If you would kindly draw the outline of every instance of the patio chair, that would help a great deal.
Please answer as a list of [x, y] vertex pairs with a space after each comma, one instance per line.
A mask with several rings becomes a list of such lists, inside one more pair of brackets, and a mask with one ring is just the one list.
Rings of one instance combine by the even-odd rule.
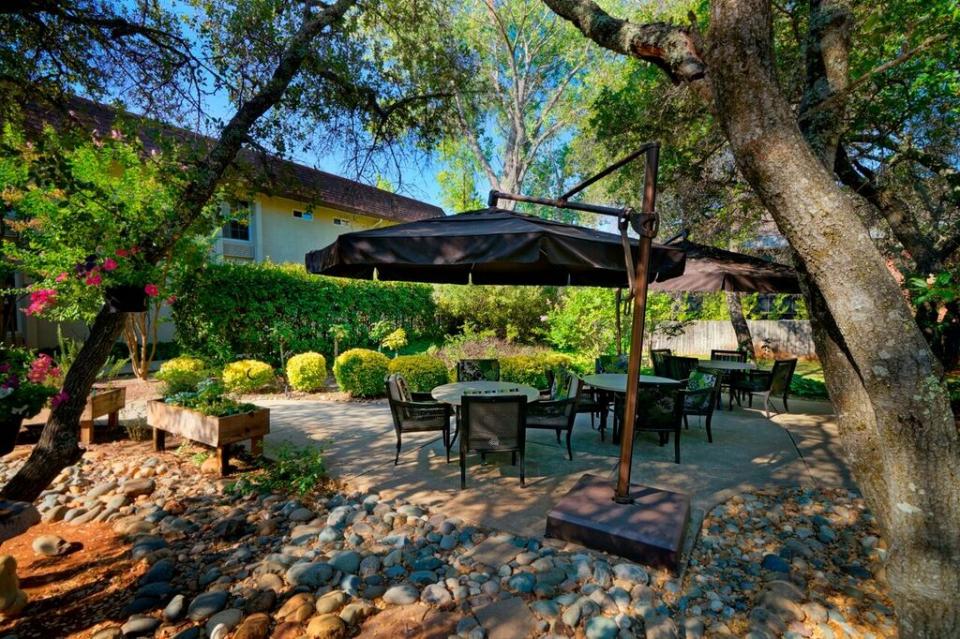
[[[669, 438], [670, 434], [674, 434], [675, 463], [680, 464], [680, 441], [686, 392], [680, 384], [651, 384], [643, 383], [639, 385], [636, 410], [635, 433], [648, 432], [658, 433], [661, 446], [665, 445]], [[615, 400], [615, 410], [622, 421], [625, 401], [625, 397], [618, 394]]]
[[666, 365], [666, 358], [672, 355], [671, 349], [651, 349], [650, 354], [655, 376], [669, 377]]
[[395, 465], [398, 465], [403, 433], [441, 431], [448, 464], [450, 460], [451, 439], [450, 426], [451, 408], [449, 404], [432, 401], [414, 401], [402, 376], [398, 374], [391, 374], [386, 381], [387, 397], [393, 419], [397, 439], [396, 446]]
[[717, 399], [721, 391], [721, 377], [714, 372], [694, 371], [687, 380], [683, 406], [683, 420], [685, 428], [689, 428], [688, 415], [705, 417], [705, 426], [708, 442], [712, 443], [712, 434], [711, 427], [712, 417], [717, 404]]
[[[742, 350], [712, 349], [710, 359], [716, 361], [747, 362], [747, 352]], [[731, 396], [734, 392], [731, 385], [734, 380], [742, 380], [744, 376], [743, 372], [739, 371], [719, 371], [718, 373], [721, 379], [721, 394], [723, 389], [727, 389]], [[719, 394], [717, 398], [719, 404], [721, 401]]]
[[663, 376], [676, 380], [687, 380], [690, 376], [699, 367], [699, 360], [695, 358], [678, 356], [667, 356], [664, 361], [666, 375]]
[[519, 395], [473, 395], [465, 394], [462, 399], [461, 407], [460, 462], [461, 489], [466, 487], [466, 457], [469, 452], [478, 452], [483, 456], [489, 453], [502, 452], [510, 452], [515, 466], [518, 453], [520, 458], [520, 476], [521, 486], [525, 486], [525, 428], [527, 404], [526, 396]]
[[464, 360], [459, 360], [456, 367], [456, 378], [458, 382], [487, 381], [500, 381], [500, 362], [496, 359], [466, 359]]
[[[747, 394], [749, 401], [748, 405], [752, 408], [752, 400], [754, 395], [763, 396], [765, 417], [770, 418], [770, 403], [771, 397], [780, 397], [784, 405], [784, 413], [789, 411], [787, 402], [791, 379], [797, 364], [797, 358], [775, 361], [770, 371], [754, 370], [750, 371], [738, 382], [733, 382], [732, 390], [738, 393], [737, 399], [739, 405], [740, 401], [739, 393]], [[732, 410], [733, 391], [730, 400], [730, 407]]]
[[571, 438], [582, 388], [582, 381], [573, 374], [567, 373], [556, 376], [559, 381], [562, 377], [564, 382], [551, 399], [534, 402], [527, 406], [526, 429], [545, 429], [554, 430], [559, 444], [561, 431], [566, 431], [566, 442], [569, 460], [572, 460]]

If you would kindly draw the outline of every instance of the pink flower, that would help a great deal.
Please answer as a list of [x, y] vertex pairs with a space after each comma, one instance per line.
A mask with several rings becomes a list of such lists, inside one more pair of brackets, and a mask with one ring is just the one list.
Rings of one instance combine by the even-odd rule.
[[131, 255], [135, 255], [139, 253], [140, 252], [140, 248], [136, 246], [134, 246], [129, 249], [129, 251]]
[[144, 288], [145, 293], [150, 297], [155, 297], [159, 295], [159, 291], [158, 287], [154, 284], [148, 283]]
[[172, 305], [177, 301], [177, 297], [174, 295], [170, 295], [166, 300], [167, 305]]
[[126, 257], [129, 255], [129, 251], [126, 249], [121, 249], [116, 249], [115, 253], [117, 257]]
[[39, 289], [31, 292], [30, 297], [30, 303], [24, 311], [25, 315], [34, 315], [42, 312], [52, 305], [56, 302], [57, 291], [54, 289]]
[[67, 272], [61, 272], [55, 279], [56, 283], [61, 283], [67, 280], [69, 276]]
[[69, 399], [69, 395], [66, 391], [62, 390], [57, 393], [51, 398], [51, 406], [54, 410], [63, 403]]
[[115, 270], [118, 266], [117, 262], [111, 258], [106, 258], [103, 263], [103, 269], [107, 271], [111, 271]]
[[46, 354], [40, 354], [32, 363], [27, 375], [28, 380], [34, 383], [42, 384], [49, 376], [54, 375], [53, 371], [57, 370], [51, 357]]
[[97, 273], [93, 273], [86, 278], [85, 283], [90, 286], [96, 286], [100, 285], [102, 281], [102, 277]]

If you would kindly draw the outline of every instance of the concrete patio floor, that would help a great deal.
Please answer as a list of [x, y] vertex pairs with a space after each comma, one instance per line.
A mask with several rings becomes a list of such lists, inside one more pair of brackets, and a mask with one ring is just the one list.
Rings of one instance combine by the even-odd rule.
[[[394, 466], [395, 437], [387, 402], [345, 402], [290, 400], [265, 400], [257, 403], [271, 408], [271, 433], [267, 439], [268, 448], [283, 444], [323, 446], [330, 474], [362, 490], [376, 490], [388, 499], [401, 498], [417, 504], [443, 508], [444, 512], [470, 522], [523, 535], [542, 535], [548, 510], [585, 473], [615, 478], [619, 448], [608, 440], [602, 443], [587, 414], [579, 416], [573, 435], [574, 461], [567, 460], [565, 447], [558, 445], [552, 431], [533, 431], [528, 436], [525, 489], [519, 485], [519, 467], [511, 466], [508, 455], [490, 455], [484, 465], [476, 454], [468, 457], [467, 488], [459, 491], [459, 467], [455, 450], [448, 465], [439, 436], [428, 434], [406, 434], [399, 465]], [[690, 494], [695, 509], [706, 510], [735, 494], [769, 485], [854, 487], [841, 456], [838, 434], [829, 402], [790, 400], [791, 412], [766, 419], [758, 409], [737, 409], [715, 413], [713, 424], [713, 443], [708, 443], [700, 418], [692, 418], [681, 440], [681, 465], [673, 464], [673, 443], [660, 448], [653, 434], [640, 434], [635, 447], [632, 476], [633, 482]]]

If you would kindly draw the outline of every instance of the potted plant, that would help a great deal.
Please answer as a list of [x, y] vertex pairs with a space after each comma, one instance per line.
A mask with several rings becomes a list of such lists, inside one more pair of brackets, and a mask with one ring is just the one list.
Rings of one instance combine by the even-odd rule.
[[156, 450], [161, 451], [165, 449], [165, 435], [169, 433], [216, 448], [221, 475], [228, 471], [228, 448], [230, 444], [249, 439], [251, 443], [251, 452], [256, 456], [262, 455], [262, 437], [269, 432], [269, 410], [252, 404], [239, 402], [227, 396], [222, 383], [214, 378], [200, 381], [195, 390], [174, 393], [161, 400], [148, 401], [147, 423], [154, 429], [154, 442]]
[[13, 450], [23, 420], [35, 416], [51, 398], [54, 407], [66, 399], [65, 393], [56, 391], [62, 374], [48, 354], [35, 357], [28, 351], [24, 349], [0, 346], [0, 454], [6, 454]]

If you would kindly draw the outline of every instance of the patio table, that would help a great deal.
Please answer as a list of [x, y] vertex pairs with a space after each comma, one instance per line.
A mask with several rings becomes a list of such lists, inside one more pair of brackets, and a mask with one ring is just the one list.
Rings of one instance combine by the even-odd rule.
[[[584, 384], [605, 393], [625, 393], [627, 385], [627, 374], [589, 374], [581, 378]], [[680, 381], [669, 378], [651, 375], [639, 375], [639, 384], [680, 384]], [[600, 412], [600, 422], [599, 426], [601, 433], [605, 432], [607, 421], [607, 413], [606, 406], [608, 400], [601, 398], [600, 402], [604, 407]], [[618, 438], [615, 430], [611, 442], [615, 443]]]
[[[756, 365], [752, 362], [743, 362], [724, 360], [700, 360], [698, 366], [699, 369], [717, 372], [722, 377], [726, 377], [733, 372], [744, 372], [756, 369]], [[723, 403], [719, 392], [717, 398], [717, 410], [722, 410], [722, 403]]]
[[464, 394], [472, 394], [484, 396], [497, 395], [525, 395], [528, 403], [539, 399], [539, 391], [531, 386], [507, 382], [485, 381], [472, 381], [470, 382], [460, 382], [445, 384], [434, 388], [431, 392], [432, 397], [438, 401], [456, 406], [460, 406]]

